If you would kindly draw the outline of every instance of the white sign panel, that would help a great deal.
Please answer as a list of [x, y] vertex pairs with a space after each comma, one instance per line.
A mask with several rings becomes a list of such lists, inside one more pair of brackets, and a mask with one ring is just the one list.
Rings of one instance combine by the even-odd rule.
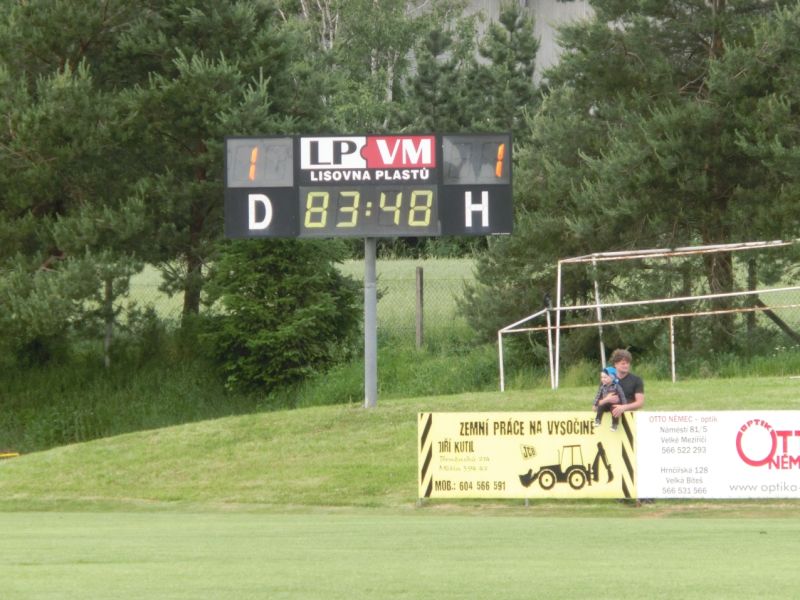
[[637, 445], [636, 454], [638, 480], [636, 485], [638, 498], [800, 498], [800, 411], [719, 411], [711, 412], [694, 411], [690, 412], [640, 412], [636, 414]]

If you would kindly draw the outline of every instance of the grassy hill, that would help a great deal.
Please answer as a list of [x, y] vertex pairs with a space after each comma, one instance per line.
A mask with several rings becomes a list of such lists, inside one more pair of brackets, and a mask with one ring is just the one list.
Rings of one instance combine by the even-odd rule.
[[[0, 510], [140, 509], [190, 506], [208, 510], [289, 509], [296, 507], [372, 507], [392, 510], [413, 508], [416, 501], [416, 414], [421, 411], [516, 411], [589, 410], [594, 388], [583, 387], [519, 392], [469, 394], [380, 401], [376, 410], [366, 410], [357, 405], [332, 406], [246, 415], [124, 435], [81, 444], [62, 447], [0, 462]], [[646, 410], [797, 409], [800, 405], [800, 380], [785, 378], [711, 379], [676, 383], [654, 382], [646, 387]]]
[[[800, 518], [800, 501], [660, 501], [637, 508], [611, 501], [534, 501], [527, 507], [520, 501], [431, 501], [416, 510], [416, 424], [418, 411], [588, 411], [593, 387], [566, 387], [554, 392], [549, 389], [383, 400], [375, 410], [339, 405], [223, 418], [117, 436], [0, 461], [0, 521], [6, 557], [0, 564], [4, 600], [37, 600], [41, 598], [213, 598], [222, 600], [272, 598], [292, 600], [370, 598], [453, 600], [501, 595], [509, 600], [591, 598], [627, 599], [788, 598], [796, 593], [795, 560]], [[650, 382], [647, 387], [647, 409], [797, 409], [799, 380], [787, 378]], [[622, 576], [593, 564], [601, 556], [625, 556]]]

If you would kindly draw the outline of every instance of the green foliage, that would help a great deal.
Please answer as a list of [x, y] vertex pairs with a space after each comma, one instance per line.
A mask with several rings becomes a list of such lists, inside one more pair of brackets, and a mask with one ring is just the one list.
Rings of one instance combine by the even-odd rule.
[[451, 26], [446, 22], [430, 21], [430, 29], [422, 36], [415, 49], [416, 71], [410, 79], [405, 105], [404, 126], [417, 131], [454, 132], [470, 129], [472, 117], [470, 104], [464, 101], [468, 98], [470, 74], [475, 70], [475, 54], [474, 41], [476, 37], [474, 18], [462, 18]]
[[90, 2], [65, 2], [61, 0], [35, 0], [21, 3], [7, 0], [0, 4], [0, 57], [19, 78], [23, 85], [33, 86], [37, 79], [84, 64], [96, 75], [105, 89], [110, 89], [125, 79], [128, 72], [115, 61], [113, 55], [121, 32], [126, 32], [136, 18], [151, 11], [153, 7], [153, 0], [107, 0], [100, 6]]
[[[524, 125], [525, 116], [534, 110], [537, 104], [537, 95], [533, 75], [538, 43], [533, 31], [534, 21], [516, 2], [504, 2], [501, 7], [498, 20], [490, 22], [482, 37], [477, 37], [475, 17], [464, 17], [448, 21], [431, 20], [429, 28], [415, 48], [416, 72], [411, 75], [405, 99], [402, 126], [417, 131], [453, 132], [464, 131], [513, 131], [516, 149], [527, 134]], [[430, 256], [445, 257], [468, 256], [485, 252], [487, 245], [486, 237], [451, 237], [425, 240], [411, 245], [404, 242], [395, 245], [394, 256]]]
[[[221, 3], [196, 0], [170, 3], [160, 11], [146, 12], [120, 40], [119, 60], [130, 59], [141, 83], [124, 91], [123, 96], [131, 117], [127, 126], [131, 136], [144, 150], [139, 158], [143, 170], [138, 182], [138, 192], [149, 208], [149, 221], [154, 224], [154, 242], [149, 260], [159, 263], [179, 260], [183, 266], [181, 278], [171, 282], [184, 296], [184, 314], [198, 313], [204, 278], [204, 265], [211, 260], [222, 230], [222, 153], [224, 136], [247, 133], [282, 133], [291, 128], [292, 117], [273, 105], [269, 77], [283, 72], [291, 58], [283, 41], [294, 40], [293, 32], [285, 34], [273, 25], [275, 14], [262, 3], [248, 2]], [[281, 99], [283, 90], [274, 96]]]
[[416, 351], [411, 348], [393, 347], [380, 354], [379, 377], [381, 390], [386, 390], [385, 397], [389, 398], [393, 396], [414, 397], [462, 393], [466, 392], [492, 390], [497, 387], [497, 356], [495, 347], [488, 345], [482, 345], [469, 349], [464, 349], [459, 352], [442, 353], [431, 350]]
[[[252, 411], [258, 405], [258, 398], [245, 394], [229, 395], [208, 362], [197, 356], [196, 344], [190, 353], [183, 349], [176, 334], [168, 332], [163, 323], [145, 313], [136, 313], [126, 329], [120, 333], [113, 354], [115, 359], [109, 369], [100, 368], [102, 351], [96, 344], [76, 344], [71, 338], [68, 345], [54, 346], [52, 340], [38, 338], [27, 347], [20, 362], [7, 354], [3, 355], [2, 400], [4, 409], [0, 415], [0, 438], [4, 447], [16, 448], [25, 453], [51, 447], [72, 444], [120, 434]], [[48, 355], [35, 360], [43, 352]]]
[[[531, 22], [509, 4], [482, 44], [477, 43], [474, 19], [462, 19], [462, 0], [375, 3], [369, 0], [318, 3], [193, 0], [106, 2], [101, 7], [50, 0], [0, 3], [0, 166], [0, 311], [9, 350], [34, 362], [64, 353], [69, 344], [104, 336], [106, 365], [115, 351], [111, 340], [140, 315], [127, 297], [130, 277], [146, 263], [164, 266], [164, 290], [184, 295], [184, 314], [198, 313], [206, 275], [221, 242], [223, 141], [225, 135], [426, 128], [458, 130], [501, 126], [512, 110], [515, 128], [531, 91], [531, 67], [535, 51]], [[460, 254], [484, 249], [483, 239], [418, 242], [419, 254]], [[324, 280], [331, 264], [325, 256], [312, 263]], [[314, 356], [326, 354], [309, 340]], [[435, 106], [435, 119], [427, 119], [429, 106]], [[389, 242], [401, 254], [407, 245]], [[484, 64], [474, 59], [480, 47]]]
[[737, 123], [733, 141], [742, 152], [742, 162], [749, 164], [754, 171], [747, 189], [753, 206], [747, 217], [754, 225], [777, 236], [795, 236], [800, 224], [800, 217], [796, 200], [800, 187], [798, 120], [800, 112], [800, 98], [797, 69], [800, 62], [796, 50], [797, 35], [800, 30], [800, 6], [795, 5], [777, 10], [756, 27], [752, 46], [742, 44], [732, 45], [724, 60], [715, 64], [710, 77], [712, 93], [719, 95]]
[[408, 55], [412, 47], [418, 20], [408, 13], [415, 8], [402, 0], [389, 0], [378, 5], [368, 0], [352, 0], [345, 2], [318, 4], [310, 16], [319, 40], [318, 50], [322, 52], [323, 65], [329, 72], [320, 98], [330, 108], [325, 125], [334, 131], [385, 131], [390, 128], [395, 110], [395, 91], [408, 69]]
[[4, 343], [12, 350], [23, 347], [37, 339], [63, 337], [69, 327], [70, 321], [78, 311], [81, 300], [96, 290], [96, 280], [83, 262], [72, 262], [57, 271], [38, 270], [31, 272], [30, 265], [19, 258], [11, 264], [11, 268], [0, 281], [0, 302], [5, 306], [0, 316], [4, 326]]
[[222, 370], [227, 386], [233, 389], [257, 389], [269, 391], [279, 386], [295, 382], [348, 356], [359, 321], [358, 287], [353, 280], [343, 277], [330, 261], [343, 258], [340, 246], [326, 242], [273, 240], [260, 243], [252, 241], [235, 242], [226, 247], [215, 264], [210, 283], [210, 297], [222, 301], [222, 311], [210, 318], [205, 343]]
[[533, 80], [534, 66], [539, 44], [535, 36], [533, 19], [525, 13], [518, 2], [505, 1], [501, 4], [498, 22], [490, 23], [488, 30], [478, 46], [480, 56], [485, 60], [487, 64], [478, 64], [471, 85], [473, 117], [473, 127], [485, 130], [511, 131], [524, 135], [524, 115], [535, 110], [536, 96]]
[[30, 360], [43, 360], [49, 354], [31, 351], [46, 340], [56, 342], [74, 328], [92, 329], [97, 319], [106, 324], [106, 346], [110, 346], [119, 309], [113, 305], [126, 292], [129, 277], [143, 266], [135, 256], [142, 245], [141, 236], [146, 227], [141, 204], [125, 198], [128, 181], [116, 128], [120, 118], [114, 97], [98, 90], [84, 62], [74, 71], [68, 67], [53, 75], [39, 78], [33, 91], [12, 90], [12, 100], [2, 105], [7, 127], [1, 132], [0, 156], [4, 157], [0, 177], [4, 184], [0, 222], [7, 242], [0, 253], [6, 276], [2, 283], [4, 312], [9, 323], [6, 342], [17, 355], [31, 350]]
[[[500, 327], [536, 311], [545, 292], [554, 297], [556, 261], [561, 258], [615, 250], [712, 244], [798, 236], [797, 204], [783, 194], [795, 184], [796, 168], [775, 169], [776, 160], [790, 158], [796, 114], [778, 107], [790, 106], [796, 90], [778, 58], [793, 53], [797, 10], [774, 11], [776, 3], [756, 1], [699, 4], [693, 1], [627, 2], [594, 1], [595, 19], [563, 27], [560, 38], [565, 49], [561, 62], [546, 74], [549, 90], [539, 111], [528, 120], [529, 132], [515, 156], [515, 235], [492, 246], [477, 268], [479, 284], [468, 291], [466, 308], [487, 338]], [[621, 263], [599, 269], [602, 298], [666, 297], [695, 291], [724, 292], [735, 290], [735, 263], [731, 254], [708, 255], [700, 264], [665, 265]], [[705, 320], [691, 330], [697, 350], [737, 351], [734, 319], [724, 316]], [[594, 292], [591, 270], [564, 271], [564, 303], [590, 303]], [[628, 327], [619, 344], [653, 350], [653, 337], [647, 326]], [[576, 358], [594, 354], [589, 338], [573, 332], [567, 343]], [[712, 305], [720, 310], [734, 305], [724, 298]], [[775, 143], [776, 125], [786, 139]], [[754, 118], [755, 106], [764, 107], [764, 113]]]

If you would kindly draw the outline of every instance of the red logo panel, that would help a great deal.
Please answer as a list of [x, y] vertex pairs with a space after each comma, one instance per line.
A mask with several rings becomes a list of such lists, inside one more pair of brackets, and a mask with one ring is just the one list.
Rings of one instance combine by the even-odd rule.
[[369, 136], [362, 152], [362, 156], [367, 162], [367, 168], [374, 169], [399, 168], [432, 168], [436, 167], [435, 146], [435, 136]]

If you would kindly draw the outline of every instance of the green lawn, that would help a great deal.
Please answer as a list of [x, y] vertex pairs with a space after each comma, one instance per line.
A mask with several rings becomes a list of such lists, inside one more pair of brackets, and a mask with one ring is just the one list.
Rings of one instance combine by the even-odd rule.
[[[287, 599], [416, 598], [785, 598], [796, 597], [799, 580], [795, 570], [800, 524], [800, 501], [663, 501], [638, 507], [611, 501], [518, 501], [436, 500], [416, 505], [416, 416], [418, 411], [588, 410], [593, 388], [578, 387], [378, 401], [377, 409], [367, 411], [354, 404], [239, 416], [125, 435], [0, 461], [0, 526], [5, 551], [0, 565], [0, 597], [4, 600], [51, 598], [283, 598]], [[798, 409], [800, 380], [776, 378], [647, 383], [647, 410]]]
[[[300, 506], [349, 506], [403, 510], [415, 504], [417, 491], [417, 413], [423, 411], [542, 411], [565, 410], [589, 411], [595, 387], [572, 387], [554, 391], [547, 388], [502, 393], [493, 392], [383, 400], [379, 397], [377, 410], [365, 410], [358, 404], [325, 406], [237, 416], [123, 435], [54, 449], [0, 462], [0, 509], [127, 508], [171, 503], [213, 508], [242, 505], [269, 507]], [[661, 381], [647, 382], [646, 410], [797, 409], [800, 405], [800, 380], [783, 377], [768, 378], [691, 380], [674, 384]]]
[[642, 519], [631, 508], [624, 518], [538, 518], [534, 510], [523, 516], [450, 516], [420, 513], [385, 515], [363, 510], [353, 514], [317, 513], [288, 514], [160, 513], [0, 513], [4, 550], [0, 571], [4, 600], [129, 598], [238, 600], [251, 598], [348, 600], [358, 598], [435, 599], [492, 598], [514, 599], [631, 598], [691, 599], [696, 598], [789, 598], [797, 596], [796, 554], [800, 523], [797, 519]]

